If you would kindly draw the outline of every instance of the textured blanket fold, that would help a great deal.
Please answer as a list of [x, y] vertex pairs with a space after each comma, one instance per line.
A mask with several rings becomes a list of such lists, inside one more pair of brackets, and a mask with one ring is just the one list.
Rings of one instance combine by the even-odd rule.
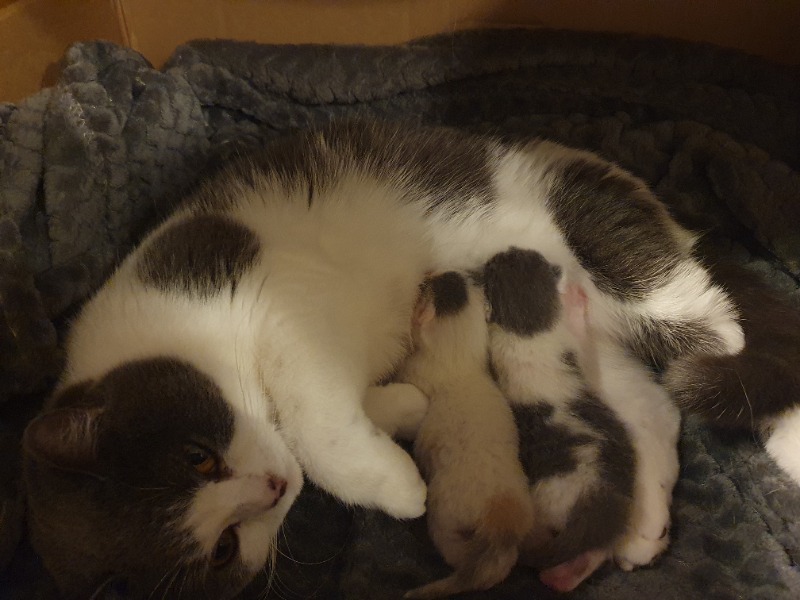
[[[75, 44], [66, 54], [59, 83], [16, 105], [0, 104], [0, 442], [13, 451], [15, 435], [52, 385], [61, 365], [59, 342], [64, 322], [148, 228], [169, 212], [186, 190], [229, 154], [308, 125], [356, 115], [449, 125], [514, 138], [541, 136], [596, 151], [646, 179], [682, 222], [705, 233], [705, 249], [755, 268], [800, 303], [800, 72], [742, 54], [702, 45], [615, 35], [507, 30], [464, 33], [430, 38], [397, 47], [275, 46], [223, 41], [199, 41], [180, 47], [160, 72], [134, 51], [103, 42]], [[673, 546], [656, 566], [628, 574], [606, 567], [571, 596], [577, 598], [740, 598], [787, 599], [800, 597], [800, 493], [774, 466], [751, 437], [722, 436], [689, 419], [681, 441], [682, 472], [675, 500]], [[348, 509], [311, 488], [292, 511], [272, 595], [282, 598], [390, 598], [448, 571], [427, 539], [423, 522], [401, 523], [374, 512]], [[0, 580], [0, 597], [52, 597], [52, 590], [24, 541]], [[21, 510], [13, 468], [0, 476], [0, 562], [13, 552]], [[518, 569], [498, 588], [467, 598], [551, 598], [532, 571]], [[268, 583], [262, 580], [248, 591], [256, 598]]]

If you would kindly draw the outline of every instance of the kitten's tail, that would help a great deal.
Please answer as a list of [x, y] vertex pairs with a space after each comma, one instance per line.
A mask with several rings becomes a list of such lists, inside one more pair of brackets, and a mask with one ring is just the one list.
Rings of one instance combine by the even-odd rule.
[[737, 355], [721, 355], [695, 354], [680, 357], [668, 365], [662, 380], [678, 404], [689, 412], [698, 414], [712, 424], [727, 428], [761, 431], [766, 439], [766, 446], [771, 455], [800, 485], [800, 467], [797, 455], [800, 448], [800, 318], [800, 312], [784, 297], [772, 289], [754, 273], [734, 265], [709, 265], [714, 280], [726, 289], [740, 311], [741, 323], [745, 336], [745, 348]]
[[474, 534], [467, 544], [464, 560], [451, 575], [409, 591], [404, 597], [410, 599], [431, 600], [469, 591], [489, 589], [506, 578], [517, 561], [520, 545], [532, 524], [532, 516], [530, 504], [526, 498], [509, 493], [502, 493], [494, 496], [476, 527]]

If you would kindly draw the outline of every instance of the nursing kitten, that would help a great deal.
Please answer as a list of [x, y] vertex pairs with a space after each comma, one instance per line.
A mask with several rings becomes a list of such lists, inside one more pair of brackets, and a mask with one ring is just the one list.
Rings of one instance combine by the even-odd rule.
[[574, 277], [589, 298], [591, 331], [628, 343], [664, 364], [688, 353], [730, 354], [740, 351], [744, 342], [735, 306], [693, 255], [694, 237], [675, 223], [642, 182], [591, 154], [540, 141], [518, 146], [448, 130], [350, 121], [303, 133], [233, 163], [188, 197], [182, 207], [144, 239], [86, 305], [72, 324], [66, 347], [67, 367], [51, 400], [23, 437], [32, 542], [66, 596], [86, 597], [109, 578], [127, 582], [131, 595], [144, 597], [168, 588], [170, 597], [232, 597], [267, 563], [275, 535], [302, 482], [301, 472], [345, 502], [378, 508], [400, 518], [417, 517], [424, 512], [426, 489], [411, 457], [367, 419], [363, 406], [368, 387], [393, 371], [406, 353], [418, 287], [427, 272], [474, 269], [510, 246], [533, 249]]
[[437, 598], [465, 591], [487, 589], [505, 579], [517, 561], [520, 544], [532, 525], [534, 516], [528, 495], [528, 482], [519, 460], [519, 447], [514, 419], [507, 401], [491, 379], [487, 370], [488, 333], [482, 291], [457, 272], [448, 272], [432, 279], [415, 317], [414, 352], [400, 370], [397, 380], [415, 385], [429, 398], [430, 406], [421, 423], [414, 445], [414, 455], [428, 484], [427, 525], [431, 539], [448, 564], [455, 569], [453, 575], [408, 592], [406, 598]]
[[482, 274], [490, 312], [489, 331], [491, 366], [501, 389], [512, 404], [521, 440], [520, 457], [530, 480], [535, 519], [520, 551], [520, 562], [539, 569], [542, 582], [561, 592], [573, 589], [610, 557], [625, 569], [649, 563], [667, 547], [671, 496], [678, 474], [677, 442], [680, 416], [667, 395], [642, 364], [627, 357], [623, 347], [593, 331], [587, 319], [591, 311], [582, 289], [535, 251], [511, 249], [490, 259]]

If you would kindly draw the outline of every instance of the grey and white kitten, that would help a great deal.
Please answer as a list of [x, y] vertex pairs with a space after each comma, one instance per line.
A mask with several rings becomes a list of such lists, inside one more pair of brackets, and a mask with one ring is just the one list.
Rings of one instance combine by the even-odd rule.
[[369, 421], [362, 408], [369, 387], [394, 370], [408, 350], [412, 309], [426, 272], [474, 269], [510, 246], [539, 251], [546, 260], [573, 274], [588, 297], [592, 330], [635, 347], [664, 363], [689, 354], [732, 355], [742, 350], [744, 339], [735, 305], [694, 256], [695, 237], [679, 226], [640, 180], [591, 154], [542, 141], [516, 145], [448, 130], [349, 121], [302, 133], [231, 164], [191, 195], [175, 213], [150, 233], [88, 302], [72, 325], [66, 347], [67, 367], [51, 400], [23, 436], [32, 541], [66, 596], [87, 597], [108, 578], [126, 580], [133, 596], [232, 597], [267, 564], [277, 530], [302, 484], [301, 472], [345, 502], [378, 508], [401, 519], [424, 513], [426, 489], [411, 457]]
[[613, 558], [624, 570], [649, 563], [668, 547], [672, 490], [678, 478], [677, 443], [680, 419], [679, 411], [650, 370], [613, 339], [593, 329], [590, 321], [591, 309], [582, 288], [571, 282], [570, 274], [549, 264], [537, 251], [511, 249], [490, 259], [482, 274], [490, 314], [489, 336], [490, 364], [501, 389], [512, 404], [521, 442], [520, 457], [531, 483], [531, 497], [536, 519], [521, 548], [520, 562], [539, 569], [542, 581], [557, 591], [571, 591], [605, 561]]

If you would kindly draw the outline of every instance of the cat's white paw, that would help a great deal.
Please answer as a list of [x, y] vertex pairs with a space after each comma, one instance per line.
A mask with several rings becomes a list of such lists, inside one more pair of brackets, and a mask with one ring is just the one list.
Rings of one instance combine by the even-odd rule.
[[392, 437], [410, 441], [414, 440], [420, 425], [428, 410], [429, 400], [416, 386], [406, 383], [392, 383], [385, 386], [373, 386], [368, 389], [364, 403], [364, 410], [373, 423]]
[[666, 484], [648, 479], [647, 483], [641, 482], [632, 513], [627, 532], [614, 547], [614, 558], [619, 567], [626, 571], [649, 564], [667, 549], [670, 541], [669, 533], [671, 521], [670, 511], [673, 482]]
[[407, 460], [399, 462], [392, 466], [393, 472], [387, 476], [375, 500], [377, 507], [391, 516], [400, 519], [412, 519], [422, 516], [426, 510], [427, 487], [410, 455], [403, 453]]
[[625, 571], [630, 571], [638, 567], [649, 565], [666, 550], [670, 541], [669, 534], [666, 529], [664, 535], [656, 539], [646, 537], [635, 531], [626, 534], [614, 548], [614, 559], [619, 568]]

